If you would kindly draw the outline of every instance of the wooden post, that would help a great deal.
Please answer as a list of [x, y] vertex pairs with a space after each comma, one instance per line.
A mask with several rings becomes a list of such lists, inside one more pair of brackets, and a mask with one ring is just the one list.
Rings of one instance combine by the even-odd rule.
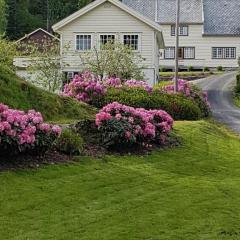
[[175, 34], [176, 38], [175, 55], [175, 80], [174, 89], [175, 93], [178, 92], [178, 78], [179, 62], [179, 29], [180, 13], [180, 0], [176, 0], [176, 23]]

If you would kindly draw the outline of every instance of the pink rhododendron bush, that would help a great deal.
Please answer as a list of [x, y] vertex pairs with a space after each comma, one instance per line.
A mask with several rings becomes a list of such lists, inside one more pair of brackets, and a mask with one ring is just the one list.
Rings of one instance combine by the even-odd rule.
[[21, 153], [25, 152], [38, 154], [42, 154], [50, 148], [55, 140], [60, 136], [61, 132], [61, 128], [55, 125], [53, 126], [43, 122], [43, 118], [41, 114], [33, 110], [31, 110], [26, 113], [25, 112], [9, 108], [9, 107], [3, 104], [0, 104], [0, 154], [9, 155]]
[[[208, 101], [208, 97], [206, 92], [202, 91], [195, 86], [190, 84], [186, 80], [180, 79], [178, 81], [178, 93], [185, 95], [188, 98], [192, 99], [197, 104], [204, 116], [205, 117], [209, 116], [210, 114], [210, 105]], [[163, 92], [164, 93], [165, 92], [169, 94], [174, 94], [174, 84], [170, 84], [172, 85], [165, 86], [161, 89]]]
[[173, 125], [173, 120], [171, 116], [164, 111], [160, 110], [146, 110], [142, 108], [135, 108], [120, 104], [118, 102], [114, 102], [102, 108], [96, 116], [96, 124], [99, 130], [102, 134], [102, 141], [104, 141], [104, 144], [110, 146], [116, 145], [120, 146], [138, 144], [145, 144], [154, 143], [163, 144], [167, 139], [168, 135], [172, 129]]
[[77, 75], [75, 75], [74, 79], [68, 84], [65, 85], [64, 88], [62, 95], [72, 97], [78, 100], [78, 101], [82, 101], [91, 104], [94, 98], [94, 102], [104, 96], [108, 89], [112, 87], [120, 89], [124, 87], [135, 88], [142, 88], [149, 92], [153, 91], [152, 90], [152, 87], [148, 85], [145, 81], [131, 80], [126, 80], [124, 81], [119, 78], [105, 78], [101, 80], [96, 76], [90, 72], [84, 72], [84, 73]]

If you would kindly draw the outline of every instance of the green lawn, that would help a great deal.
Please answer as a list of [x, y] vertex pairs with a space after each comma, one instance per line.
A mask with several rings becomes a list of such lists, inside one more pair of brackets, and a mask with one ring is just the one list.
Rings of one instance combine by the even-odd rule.
[[101, 160], [94, 160], [87, 157], [80, 158], [75, 164], [67, 165], [49, 166], [36, 171], [26, 171], [6, 172], [0, 174], [0, 239], [23, 240], [31, 239], [42, 240], [50, 239], [57, 240], [159, 240], [229, 240], [240, 239], [240, 143], [239, 138], [208, 122], [201, 121], [199, 122], [177, 122], [176, 127], [178, 134], [182, 136], [184, 144], [180, 147], [170, 150], [158, 151], [149, 156], [142, 157], [136, 156], [117, 157], [109, 156]]
[[234, 99], [235, 103], [237, 107], [240, 107], [240, 96], [236, 96]]

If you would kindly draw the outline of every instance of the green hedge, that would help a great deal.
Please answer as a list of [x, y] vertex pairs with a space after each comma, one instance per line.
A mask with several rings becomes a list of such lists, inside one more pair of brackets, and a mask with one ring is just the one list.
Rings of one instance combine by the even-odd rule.
[[240, 72], [237, 76], [237, 82], [236, 89], [236, 93], [240, 94]]
[[154, 109], [160, 109], [164, 110], [170, 114], [175, 120], [197, 120], [201, 118], [202, 114], [200, 108], [192, 100], [188, 99], [182, 95], [177, 95], [163, 94], [158, 91], [160, 90], [154, 90], [152, 94], [147, 93], [144, 89], [132, 88], [126, 88], [120, 89], [110, 88], [102, 100], [94, 101], [94, 105], [99, 108], [100, 108], [108, 104], [116, 101], [116, 102], [137, 108]]

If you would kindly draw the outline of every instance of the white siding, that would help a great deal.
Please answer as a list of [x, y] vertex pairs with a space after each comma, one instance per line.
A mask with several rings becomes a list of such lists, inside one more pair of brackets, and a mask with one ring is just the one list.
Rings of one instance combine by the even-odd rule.
[[75, 50], [75, 33], [89, 33], [93, 34], [93, 41], [95, 45], [98, 45], [99, 37], [99, 33], [115, 33], [117, 38], [117, 39], [121, 40], [124, 33], [136, 33], [140, 34], [140, 42], [141, 54], [144, 59], [147, 59], [143, 63], [147, 70], [148, 68], [154, 69], [160, 60], [155, 58], [155, 38], [156, 38], [154, 29], [153, 29], [141, 21], [132, 16], [121, 9], [112, 4], [108, 2], [101, 5], [70, 23], [65, 26], [59, 30], [62, 36], [62, 46], [69, 46], [68, 50], [63, 52], [63, 59], [64, 71], [79, 71], [81, 68], [81, 64], [79, 54], [79, 52]]
[[[218, 37], [202, 36], [203, 29], [203, 25], [189, 25], [189, 36], [180, 36], [180, 47], [195, 47], [195, 59], [185, 60], [180, 60], [180, 65], [188, 66], [203, 67], [201, 66], [213, 67], [222, 66], [227, 68], [236, 67], [238, 66], [238, 62], [237, 58], [235, 59], [212, 59], [212, 47], [236, 47], [237, 56], [240, 56], [240, 37], [230, 37], [232, 36], [227, 37], [221, 36], [223, 37]], [[162, 29], [166, 47], [175, 46], [175, 37], [171, 36], [171, 25], [161, 25]], [[160, 66], [174, 66], [174, 60], [160, 59]]]

